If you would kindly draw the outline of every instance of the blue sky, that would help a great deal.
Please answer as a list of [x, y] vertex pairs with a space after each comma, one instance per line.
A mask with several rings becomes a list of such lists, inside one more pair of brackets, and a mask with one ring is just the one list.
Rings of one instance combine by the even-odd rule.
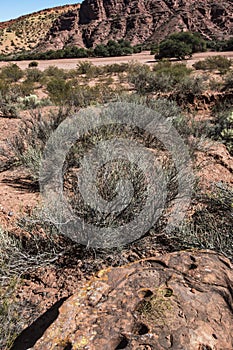
[[83, 2], [80, 0], [21, 0], [23, 1], [17, 0], [7, 0], [5, 1], [1, 1], [0, 10], [0, 22], [16, 18], [22, 15], [41, 10], [42, 9], [69, 4], [73, 4]]

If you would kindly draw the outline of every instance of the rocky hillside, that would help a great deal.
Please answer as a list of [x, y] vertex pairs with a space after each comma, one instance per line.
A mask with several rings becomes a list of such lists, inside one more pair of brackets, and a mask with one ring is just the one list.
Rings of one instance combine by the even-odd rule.
[[202, 33], [207, 39], [226, 39], [233, 35], [233, 4], [231, 0], [122, 0], [84, 0], [79, 10], [75, 9], [59, 16], [50, 29], [46, 38], [39, 46], [39, 50], [54, 49], [60, 49], [68, 45], [77, 45], [83, 47], [91, 47], [101, 43], [105, 43], [110, 39], [117, 40], [123, 38], [128, 40], [134, 44], [143, 43], [146, 41], [151, 41], [156, 42], [164, 38], [171, 33], [182, 30]]
[[71, 11], [78, 11], [80, 7], [80, 3], [75, 5], [70, 5], [62, 6], [44, 10], [27, 15], [19, 17], [19, 18], [4, 22], [0, 22], [0, 53], [3, 54], [15, 53], [20, 52], [26, 50], [31, 50], [35, 48], [40, 42], [44, 43], [45, 38], [53, 25], [55, 20], [68, 13]]

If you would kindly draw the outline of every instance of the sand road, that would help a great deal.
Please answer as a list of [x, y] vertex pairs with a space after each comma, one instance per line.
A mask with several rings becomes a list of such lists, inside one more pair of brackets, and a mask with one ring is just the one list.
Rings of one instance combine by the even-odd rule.
[[[48, 60], [44, 60], [38, 61], [39, 63], [38, 68], [43, 71], [50, 66], [56, 66], [59, 68], [68, 69], [72, 69], [76, 68], [76, 65], [81, 61], [88, 61], [97, 66], [107, 65], [117, 63], [125, 63], [135, 61], [145, 64], [153, 64], [156, 62], [153, 55], [150, 55], [150, 51], [145, 51], [138, 54], [134, 54], [130, 56], [113, 57], [101, 58], [82, 58], [64, 59]], [[233, 51], [229, 52], [210, 52], [198, 53], [194, 54], [192, 58], [185, 61], [190, 68], [196, 61], [205, 59], [206, 57], [219, 55], [224, 56], [229, 58], [233, 58]], [[18, 61], [17, 64], [21, 69], [27, 69], [30, 61]], [[0, 68], [9, 63], [7, 62], [0, 62]]]

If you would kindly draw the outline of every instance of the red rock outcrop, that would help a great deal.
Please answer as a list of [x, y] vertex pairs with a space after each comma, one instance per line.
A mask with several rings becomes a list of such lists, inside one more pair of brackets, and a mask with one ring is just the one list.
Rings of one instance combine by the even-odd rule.
[[72, 349], [107, 350], [126, 349], [143, 350], [153, 349], [160, 350], [165, 349], [182, 350], [233, 350], [233, 270], [229, 260], [213, 252], [207, 251], [183, 251], [147, 259], [120, 268], [110, 268], [99, 273], [97, 277], [77, 289], [77, 293], [71, 297], [60, 307], [59, 316], [32, 348], [36, 350], [57, 350]]
[[46, 40], [41, 43], [40, 49], [60, 49], [68, 45], [77, 45], [83, 47], [91, 47], [97, 44], [106, 42], [110, 39], [117, 40], [123, 38], [130, 41], [133, 44], [143, 43], [147, 41], [157, 42], [173, 32], [182, 31], [187, 31], [198, 32], [210, 39], [225, 39], [233, 35], [233, 4], [231, 0], [166, 0], [84, 0], [79, 10], [70, 11], [57, 19], [47, 36]]

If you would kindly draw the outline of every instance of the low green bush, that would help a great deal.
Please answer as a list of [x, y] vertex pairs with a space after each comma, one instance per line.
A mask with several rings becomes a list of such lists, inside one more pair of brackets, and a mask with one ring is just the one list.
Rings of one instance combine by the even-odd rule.
[[226, 108], [223, 103], [217, 109], [212, 112], [213, 118], [210, 125], [208, 136], [213, 139], [221, 142], [226, 145], [227, 148], [231, 155], [233, 155], [233, 110], [232, 106], [230, 107], [226, 106]]
[[0, 77], [7, 80], [7, 81], [12, 82], [16, 82], [20, 80], [24, 75], [24, 73], [15, 63], [11, 63], [1, 68], [1, 70]]
[[26, 77], [27, 81], [32, 82], [40, 82], [41, 78], [42, 78], [43, 74], [39, 69], [35, 68], [31, 68], [26, 70]]
[[50, 104], [50, 101], [47, 99], [46, 98], [42, 99], [38, 99], [37, 95], [30, 94], [30, 95], [23, 97], [24, 98], [20, 97], [19, 96], [18, 101], [22, 109], [35, 109], [40, 107], [45, 106]]
[[38, 67], [38, 62], [37, 61], [33, 61], [29, 63], [28, 66], [29, 68], [33, 67], [35, 67], [33, 68]]
[[119, 64], [115, 63], [115, 64], [106, 65], [102, 67], [101, 66], [103, 73], [108, 73], [106, 74], [111, 73], [109, 74], [114, 73], [120, 73], [127, 72], [129, 68], [129, 64], [127, 63], [123, 63]]
[[233, 238], [232, 234], [233, 220], [232, 214], [233, 200], [233, 191], [232, 186], [226, 183], [221, 182], [213, 184], [213, 185], [210, 193], [200, 193], [200, 190], [196, 195], [196, 199], [198, 200], [199, 206], [194, 212], [194, 213], [190, 219], [183, 223], [183, 226], [174, 234], [174, 238], [180, 241], [179, 249], [195, 248], [200, 249], [210, 249], [219, 252], [223, 254], [232, 260], [233, 258]]
[[170, 92], [176, 89], [177, 85], [182, 83], [185, 78], [188, 77], [191, 72], [184, 64], [173, 64], [167, 61], [163, 61], [165, 62], [160, 62], [154, 66], [152, 72], [149, 66], [137, 64], [133, 64], [129, 67], [128, 80], [134, 87], [137, 93], [144, 94], [154, 92]]
[[70, 93], [72, 89], [72, 86], [70, 82], [66, 82], [63, 78], [53, 77], [47, 84], [47, 90], [51, 101], [58, 105], [64, 105], [67, 101], [69, 99]]
[[85, 107], [91, 104], [104, 103], [110, 99], [114, 96], [114, 91], [107, 84], [101, 83], [97, 85], [93, 86], [84, 85], [80, 85], [78, 81], [74, 79], [67, 81], [61, 78], [52, 78], [47, 85], [47, 90], [51, 101], [60, 106], [65, 105], [77, 107]]
[[186, 76], [177, 83], [176, 89], [180, 96], [182, 96], [180, 95], [186, 96], [189, 94], [191, 94], [197, 97], [202, 94], [207, 87], [205, 79], [201, 76], [193, 77]]
[[90, 62], [86, 61], [82, 61], [77, 64], [77, 69], [76, 69], [78, 74], [84, 75], [88, 78], [94, 78], [100, 74], [102, 69], [94, 65]]
[[18, 95], [22, 97], [28, 96], [29, 95], [34, 94], [35, 86], [34, 87], [34, 82], [26, 79], [26, 80], [21, 83], [17, 85]]
[[232, 37], [226, 41], [223, 42], [221, 46], [221, 51], [233, 51], [233, 37]]
[[192, 71], [191, 69], [186, 66], [186, 64], [182, 63], [172, 63], [169, 61], [161, 61], [153, 66], [153, 71], [156, 73], [157, 77], [162, 76], [167, 76], [173, 81], [173, 85], [177, 83], [181, 82], [184, 77], [189, 76]]
[[233, 73], [232, 71], [230, 72], [224, 77], [223, 84], [223, 90], [232, 90], [233, 88]]
[[13, 91], [9, 89], [9, 91], [5, 93], [2, 93], [0, 90], [0, 115], [4, 117], [8, 117], [15, 118], [19, 117], [19, 112], [17, 104], [17, 100], [18, 96]]
[[154, 76], [153, 71], [152, 73], [149, 66], [136, 63], [134, 63], [129, 66], [128, 79], [129, 83], [132, 84], [137, 93], [142, 94], [142, 95], [153, 91], [152, 84], [153, 84]]
[[5, 145], [4, 149], [1, 150], [4, 157], [8, 160], [9, 164], [14, 165], [23, 165], [28, 171], [33, 181], [37, 182], [39, 175], [39, 169], [41, 156], [44, 150], [45, 145], [48, 139], [51, 134], [65, 118], [67, 118], [69, 114], [69, 110], [66, 108], [62, 109], [62, 108], [54, 112], [50, 112], [49, 116], [43, 117], [40, 110], [33, 110], [31, 114], [31, 118], [25, 119], [27, 120], [22, 120], [19, 128], [19, 132], [11, 138], [10, 137]]
[[36, 232], [36, 227], [39, 220], [34, 214], [30, 217], [25, 217], [18, 221], [18, 225], [23, 228], [30, 238], [21, 238], [12, 232], [8, 232], [0, 227], [0, 335], [0, 348], [6, 350], [10, 350], [12, 347], [16, 338], [28, 325], [33, 323], [40, 315], [41, 310], [39, 309], [38, 305], [34, 304], [32, 300], [27, 300], [20, 297], [24, 281], [23, 277], [36, 271], [36, 269], [54, 264], [57, 260], [62, 249], [59, 245], [59, 241], [53, 228], [46, 226], [46, 237], [42, 236]]
[[225, 74], [230, 68], [232, 64], [232, 60], [227, 58], [223, 56], [212, 56], [214, 57], [209, 57], [201, 61], [199, 61], [194, 64], [193, 65], [194, 68], [198, 70], [210, 70], [208, 71], [218, 70], [221, 74]]
[[43, 75], [45, 78], [50, 77], [66, 79], [67, 75], [67, 72], [63, 69], [61, 69], [55, 66], [50, 66], [43, 71]]

